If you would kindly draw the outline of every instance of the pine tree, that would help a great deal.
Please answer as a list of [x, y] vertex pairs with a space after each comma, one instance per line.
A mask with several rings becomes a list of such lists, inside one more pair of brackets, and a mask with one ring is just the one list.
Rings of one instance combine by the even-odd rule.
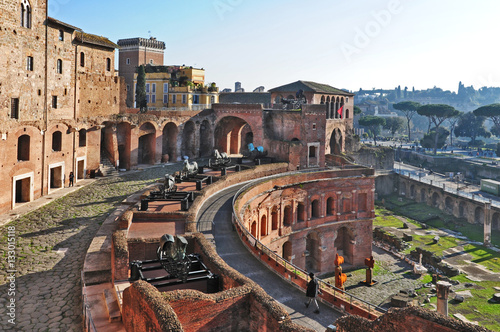
[[136, 90], [136, 107], [139, 108], [139, 113], [146, 113], [147, 111], [146, 89], [145, 67], [142, 65], [138, 67], [137, 85]]

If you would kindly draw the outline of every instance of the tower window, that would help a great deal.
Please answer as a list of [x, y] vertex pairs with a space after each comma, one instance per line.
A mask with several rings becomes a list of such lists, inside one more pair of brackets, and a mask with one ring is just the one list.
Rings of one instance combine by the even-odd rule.
[[29, 71], [33, 71], [33, 58], [32, 56], [28, 56], [27, 59], [27, 70]]
[[59, 41], [64, 41], [64, 32], [63, 30], [59, 30]]
[[57, 69], [56, 69], [58, 74], [62, 74], [62, 61], [63, 60], [59, 59], [57, 61]]
[[15, 119], [19, 119], [19, 98], [12, 98], [11, 101], [11, 118]]
[[57, 109], [58, 100], [56, 99], [58, 99], [57, 96], [52, 96], [52, 108]]

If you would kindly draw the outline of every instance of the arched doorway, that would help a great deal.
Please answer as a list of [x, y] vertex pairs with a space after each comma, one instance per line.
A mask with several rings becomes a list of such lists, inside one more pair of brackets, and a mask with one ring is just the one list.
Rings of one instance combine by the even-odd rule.
[[122, 122], [117, 125], [117, 138], [118, 150], [119, 168], [129, 170], [131, 167], [130, 157], [131, 155], [131, 124], [124, 122]]
[[200, 128], [200, 148], [199, 155], [200, 157], [204, 157], [211, 156], [213, 149], [213, 139], [212, 130], [210, 124], [208, 120], [205, 120], [201, 123]]
[[216, 126], [214, 135], [215, 143], [215, 148], [219, 150], [219, 152], [225, 152], [232, 155], [239, 154], [244, 154], [243, 152], [247, 150], [247, 146], [249, 143], [253, 143], [253, 131], [247, 122], [240, 118], [229, 116], [221, 119]]
[[257, 238], [257, 223], [258, 222], [254, 221], [251, 226], [251, 233], [253, 237]]
[[182, 138], [183, 136], [182, 143], [182, 157], [186, 156], [190, 158], [196, 158], [198, 154], [197, 155], [196, 150], [195, 125], [193, 121], [187, 121], [184, 126], [183, 133]]
[[313, 200], [311, 204], [311, 214], [312, 218], [320, 218], [321, 215], [320, 210], [320, 203], [318, 199], [314, 200]]
[[140, 126], [139, 131], [140, 132], [138, 148], [138, 164], [155, 164], [156, 139], [156, 132], [155, 128], [151, 123], [147, 122]]
[[305, 267], [306, 271], [320, 271], [321, 266], [320, 265], [320, 242], [319, 237], [317, 233], [313, 231], [307, 235], [306, 240], [306, 251], [307, 251], [305, 263]]
[[330, 139], [330, 154], [337, 155], [341, 154], [342, 150], [343, 150], [342, 139], [342, 135], [341, 131], [337, 127], [332, 133]]
[[266, 215], [263, 215], [261, 219], [261, 223], [260, 227], [261, 231], [261, 235], [262, 237], [267, 235], [267, 219]]
[[177, 157], [176, 148], [177, 145], [178, 129], [177, 125], [172, 122], [170, 122], [165, 125], [163, 129], [162, 142], [162, 156], [168, 156], [168, 162], [175, 162]]
[[282, 258], [290, 262], [291, 262], [292, 258], [292, 243], [289, 241], [288, 241], [284, 243], [282, 249]]
[[334, 245], [339, 255], [344, 257], [347, 264], [352, 264], [353, 260], [354, 248], [353, 242], [354, 238], [351, 231], [346, 227], [342, 227], [337, 231], [337, 235], [335, 240]]
[[445, 202], [445, 206], [446, 212], [451, 213], [453, 212], [453, 202], [452, 198], [448, 196], [447, 198], [446, 196]]

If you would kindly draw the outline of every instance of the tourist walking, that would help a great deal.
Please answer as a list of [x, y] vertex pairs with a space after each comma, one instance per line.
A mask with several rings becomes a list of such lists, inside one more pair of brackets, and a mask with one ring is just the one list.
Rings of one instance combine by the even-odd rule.
[[319, 284], [313, 272], [309, 273], [309, 275], [311, 279], [307, 285], [306, 294], [307, 299], [308, 297], [308, 301], [304, 303], [307, 309], [311, 303], [313, 301], [317, 309], [313, 312], [317, 314], [321, 313], [319, 312], [319, 306], [317, 302], [316, 297], [319, 291]]

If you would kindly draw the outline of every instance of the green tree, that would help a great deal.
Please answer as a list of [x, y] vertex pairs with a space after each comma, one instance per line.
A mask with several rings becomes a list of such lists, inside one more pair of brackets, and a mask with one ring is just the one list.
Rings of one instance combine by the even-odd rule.
[[402, 117], [397, 116], [399, 117], [390, 117], [386, 118], [386, 122], [383, 126], [383, 128], [390, 131], [392, 136], [394, 137], [395, 133], [399, 131], [405, 127], [405, 119]]
[[362, 111], [358, 106], [354, 106], [354, 115], [358, 115], [362, 113]]
[[370, 115], [362, 117], [358, 120], [359, 125], [366, 127], [371, 133], [375, 144], [376, 144], [376, 136], [380, 133], [381, 129], [381, 128], [385, 123], [385, 119], [381, 117], [373, 116]]
[[411, 132], [410, 123], [413, 117], [417, 112], [417, 109], [421, 106], [419, 103], [411, 101], [402, 101], [404, 102], [397, 103], [393, 105], [393, 108], [402, 112], [406, 118], [407, 119], [408, 139], [410, 142], [411, 140]]
[[[429, 133], [424, 135], [424, 136], [420, 143], [421, 143], [422, 147], [427, 148], [442, 148], [445, 144], [448, 136], [450, 132], [447, 129], [443, 128], [438, 128], [438, 135], [436, 135], [436, 128], [432, 128], [431, 132]], [[436, 144], [437, 141], [437, 146]]]
[[[416, 110], [418, 114], [428, 117], [429, 121], [431, 121], [435, 126], [435, 131], [438, 131], [442, 123], [446, 120], [459, 114], [459, 111], [449, 105], [441, 104], [429, 104], [421, 106]], [[438, 153], [437, 152], [438, 138], [439, 135], [435, 135], [434, 154]]]
[[137, 78], [136, 95], [136, 107], [139, 108], [139, 113], [146, 113], [147, 111], [146, 89], [146, 84], [145, 69], [143, 65], [140, 65], [137, 70], [138, 74]]
[[467, 137], [471, 139], [470, 146], [476, 146], [476, 137], [480, 136], [485, 137], [490, 137], [491, 133], [484, 127], [485, 117], [481, 116], [476, 116], [472, 113], [467, 113], [460, 117], [454, 132], [457, 137]]
[[[459, 113], [457, 116], [447, 119], [448, 124], [450, 125], [450, 145], [454, 146], [453, 145], [453, 135], [455, 132], [455, 128], [458, 122], [463, 115], [464, 114], [463, 112], [459, 112]], [[456, 137], [456, 134], [455, 135]]]
[[482, 116], [488, 118], [494, 123], [495, 129], [495, 134], [500, 133], [500, 103], [495, 103], [497, 104], [492, 104], [480, 107], [472, 112], [477, 116]]

